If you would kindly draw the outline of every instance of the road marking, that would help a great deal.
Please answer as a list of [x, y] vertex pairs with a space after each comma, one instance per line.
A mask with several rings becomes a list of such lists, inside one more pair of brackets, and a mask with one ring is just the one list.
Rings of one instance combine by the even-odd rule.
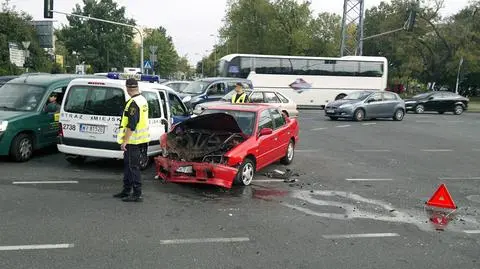
[[365, 149], [361, 150], [353, 150], [356, 152], [389, 152], [392, 150], [384, 149]]
[[76, 184], [79, 182], [77, 181], [15, 181], [11, 183], [14, 184]]
[[416, 121], [416, 123], [435, 123], [435, 121], [430, 121], [422, 120], [418, 120], [420, 121]]
[[317, 149], [315, 150], [303, 149], [305, 150], [295, 150], [295, 152], [318, 152], [321, 151]]
[[328, 128], [322, 127], [318, 128], [311, 129], [311, 131], [313, 131], [324, 130]]
[[480, 234], [480, 230], [464, 230], [465, 233], [470, 234]]
[[247, 237], [238, 237], [234, 238], [208, 238], [188, 239], [180, 239], [164, 240], [160, 240], [160, 244], [164, 245], [167, 244], [182, 244], [203, 243], [222, 243], [241, 242], [245, 242], [251, 240]]
[[440, 180], [480, 180], [480, 177], [439, 177]]
[[480, 151], [480, 149], [471, 149], [474, 151]]
[[454, 150], [450, 149], [421, 149], [421, 151], [426, 152], [451, 152]]
[[381, 178], [377, 179], [372, 178], [368, 179], [363, 179], [357, 178], [359, 179], [352, 178], [348, 178], [345, 180], [350, 181], [393, 181], [393, 179], [379, 179]]
[[447, 122], [454, 123], [461, 123], [465, 121], [461, 120], [452, 120], [454, 121], [449, 121]]
[[337, 127], [338, 128], [342, 128], [349, 127], [352, 125], [340, 125], [335, 127]]
[[283, 182], [286, 180], [282, 179], [267, 179], [263, 180], [259, 179], [261, 180], [254, 180], [251, 182], [256, 182], [260, 183], [265, 182], [265, 183], [274, 182]]
[[19, 250], [29, 250], [48, 249], [56, 249], [73, 248], [75, 244], [45, 244], [43, 245], [27, 245], [7, 246], [0, 246], [0, 251]]
[[321, 236], [324, 237], [326, 239], [341, 239], [360, 238], [369, 238], [388, 237], [396, 237], [400, 235], [396, 233], [366, 233], [364, 234], [347, 234], [329, 235], [325, 235]]
[[366, 126], [371, 125], [376, 125], [376, 123], [362, 123], [362, 125]]

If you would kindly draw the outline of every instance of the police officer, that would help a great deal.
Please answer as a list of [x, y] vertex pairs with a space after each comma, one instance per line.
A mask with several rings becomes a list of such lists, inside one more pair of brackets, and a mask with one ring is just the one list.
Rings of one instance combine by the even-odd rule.
[[124, 171], [123, 190], [119, 193], [114, 195], [115, 198], [121, 198], [125, 202], [140, 202], [143, 200], [142, 196], [140, 167], [141, 149], [147, 146], [149, 141], [148, 110], [148, 104], [145, 98], [140, 94], [137, 81], [131, 78], [126, 81], [126, 86], [128, 94], [131, 98], [126, 103], [121, 120], [117, 141], [120, 145], [121, 150], [124, 151]]
[[240, 82], [236, 83], [235, 91], [236, 93], [232, 95], [231, 103], [244, 103], [249, 102], [249, 99], [246, 92], [244, 91], [243, 86]]

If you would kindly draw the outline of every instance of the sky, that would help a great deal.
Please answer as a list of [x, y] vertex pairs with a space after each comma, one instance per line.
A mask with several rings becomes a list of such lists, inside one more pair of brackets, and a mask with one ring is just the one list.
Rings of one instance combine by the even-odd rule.
[[[193, 65], [211, 50], [217, 39], [218, 30], [222, 25], [222, 20], [225, 14], [227, 0], [117, 0], [116, 2], [126, 7], [127, 12], [127, 16], [136, 20], [138, 25], [153, 28], [163, 25], [167, 30], [167, 34], [171, 36], [179, 55], [186, 56]], [[22, 10], [32, 15], [35, 20], [43, 20], [43, 0], [10, 0], [11, 5], [15, 6], [17, 10]], [[333, 12], [338, 14], [342, 14], [343, 6], [343, 0], [310, 0], [312, 8], [316, 13], [321, 12]], [[441, 13], [444, 17], [455, 13], [467, 5], [470, 0], [444, 0], [445, 6]], [[54, 5], [54, 11], [71, 12], [76, 3], [83, 3], [83, 0], [55, 0]], [[60, 14], [54, 14], [56, 28], [67, 23], [65, 16]], [[365, 0], [365, 7], [366, 9], [379, 4], [382, 0]]]

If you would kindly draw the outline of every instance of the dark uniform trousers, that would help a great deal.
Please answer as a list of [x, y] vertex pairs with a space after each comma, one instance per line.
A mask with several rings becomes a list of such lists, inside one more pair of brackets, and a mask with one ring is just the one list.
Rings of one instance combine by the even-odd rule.
[[144, 152], [144, 148], [146, 144], [142, 144], [138, 145], [127, 144], [126, 149], [127, 149], [124, 153], [124, 189], [131, 191], [132, 187], [134, 195], [141, 195], [142, 192], [141, 187], [142, 186], [141, 179], [140, 162], [141, 156]]

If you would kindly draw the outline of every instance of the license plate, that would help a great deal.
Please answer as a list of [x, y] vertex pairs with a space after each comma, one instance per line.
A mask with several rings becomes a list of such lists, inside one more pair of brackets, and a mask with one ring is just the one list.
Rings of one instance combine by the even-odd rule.
[[325, 112], [330, 113], [334, 113], [336, 111], [332, 110], [328, 110]]
[[82, 132], [89, 133], [100, 134], [104, 134], [105, 130], [105, 126], [94, 125], [90, 125], [82, 124], [80, 126], [80, 131]]

